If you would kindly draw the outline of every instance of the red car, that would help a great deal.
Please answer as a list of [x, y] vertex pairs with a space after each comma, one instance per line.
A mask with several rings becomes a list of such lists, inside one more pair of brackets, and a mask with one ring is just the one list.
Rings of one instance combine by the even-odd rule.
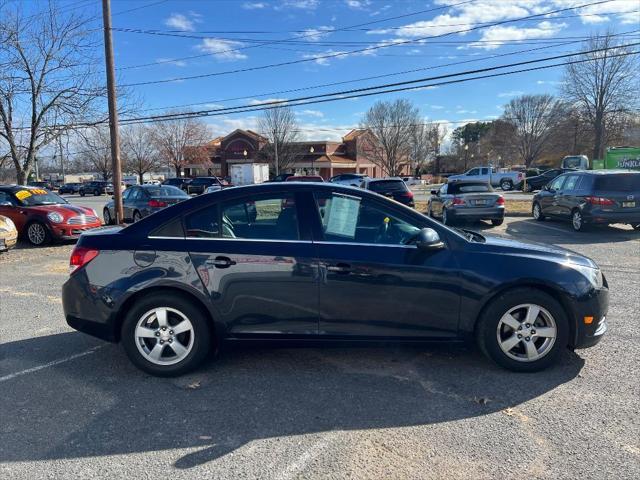
[[12, 186], [0, 186], [0, 214], [10, 218], [16, 226], [18, 233], [28, 240], [32, 245], [41, 246], [49, 243], [53, 240], [74, 239], [79, 237], [82, 232], [102, 225], [101, 220], [94, 209], [69, 204], [66, 200], [54, 193], [41, 188], [10, 185]]

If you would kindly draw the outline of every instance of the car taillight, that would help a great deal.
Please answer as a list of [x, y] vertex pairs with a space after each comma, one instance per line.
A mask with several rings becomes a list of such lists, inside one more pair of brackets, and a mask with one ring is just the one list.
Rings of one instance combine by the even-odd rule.
[[501, 195], [496, 201], [496, 205], [504, 205], [505, 203], [505, 201], [503, 197]]
[[159, 200], [153, 199], [148, 202], [148, 206], [154, 208], [162, 207], [166, 207], [167, 205], [167, 203]]
[[403, 194], [403, 196], [404, 196], [408, 198], [413, 198], [414, 196], [413, 192], [409, 191], [408, 191]]
[[464, 205], [465, 203], [465, 202], [462, 198], [454, 197], [452, 202], [454, 206], [455, 205]]
[[584, 199], [589, 203], [593, 205], [606, 206], [611, 206], [615, 204], [615, 201], [603, 197], [589, 196]]
[[77, 246], [73, 250], [71, 254], [69, 268], [69, 273], [72, 274], [76, 271], [81, 267], [87, 264], [96, 257], [98, 256], [100, 250]]

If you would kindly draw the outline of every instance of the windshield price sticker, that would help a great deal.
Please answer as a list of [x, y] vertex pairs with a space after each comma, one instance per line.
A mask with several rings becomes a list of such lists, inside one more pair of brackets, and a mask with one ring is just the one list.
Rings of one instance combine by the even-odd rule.
[[48, 192], [46, 190], [42, 189], [35, 189], [31, 190], [31, 193], [37, 195], [46, 195]]
[[15, 197], [19, 200], [21, 200], [21, 201], [33, 195], [32, 194], [32, 193], [26, 190], [22, 190], [15, 193]]
[[331, 200], [329, 215], [325, 232], [329, 234], [351, 238], [355, 238], [356, 228], [359, 213], [360, 199], [353, 197], [335, 195]]

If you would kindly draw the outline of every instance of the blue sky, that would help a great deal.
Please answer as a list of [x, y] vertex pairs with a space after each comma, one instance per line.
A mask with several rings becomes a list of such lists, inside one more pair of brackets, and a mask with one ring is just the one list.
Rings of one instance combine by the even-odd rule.
[[[233, 70], [303, 59], [308, 61], [288, 66], [189, 80], [130, 87], [149, 109], [204, 102], [194, 110], [240, 105], [394, 82], [543, 57], [575, 50], [579, 44], [558, 45], [606, 28], [621, 32], [640, 30], [640, 0], [616, 0], [551, 16], [459, 33], [424, 41], [415, 39], [468, 29], [482, 23], [496, 22], [588, 3], [595, 0], [478, 0], [455, 6], [462, 0], [403, 1], [375, 0], [170, 0], [123, 14], [117, 12], [151, 4], [152, 0], [112, 0], [113, 28], [153, 30], [178, 36], [153, 35], [115, 31], [114, 42], [119, 83], [127, 84]], [[338, 138], [360, 121], [362, 114], [379, 98], [408, 98], [418, 106], [426, 119], [456, 122], [499, 117], [504, 103], [520, 93], [556, 92], [561, 78], [561, 68], [377, 97], [369, 97], [295, 108], [306, 138]], [[215, 134], [228, 132], [238, 127], [255, 128], [255, 115], [246, 113], [206, 119]], [[272, 92], [388, 74], [412, 69], [426, 69], [418, 72], [286, 94]], [[549, 47], [538, 51], [491, 59], [486, 57], [538, 47]], [[350, 51], [380, 45], [390, 46], [349, 55]], [[370, 22], [377, 22], [345, 31], [334, 30]], [[95, 4], [87, 8], [87, 13], [100, 13]], [[142, 68], [126, 68], [154, 62], [162, 63]], [[316, 58], [341, 52], [346, 55], [330, 58]], [[441, 8], [432, 12], [410, 15], [430, 8]], [[463, 61], [470, 63], [445, 67], [438, 66]], [[222, 101], [234, 97], [250, 97], [242, 100]], [[409, 15], [399, 19], [382, 21], [400, 15]], [[294, 39], [288, 43], [273, 43], [285, 39]], [[161, 109], [143, 113], [159, 113]]]

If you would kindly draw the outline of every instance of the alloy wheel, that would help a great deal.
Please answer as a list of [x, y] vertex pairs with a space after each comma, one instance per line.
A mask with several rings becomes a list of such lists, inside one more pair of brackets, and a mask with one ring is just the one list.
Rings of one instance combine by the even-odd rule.
[[581, 230], [581, 229], [583, 225], [583, 221], [582, 216], [579, 211], [575, 211], [572, 216], [572, 223], [574, 230], [578, 231]]
[[539, 204], [535, 203], [533, 206], [533, 215], [534, 219], [538, 220], [540, 217], [540, 215], [541, 213]]
[[179, 310], [167, 307], [159, 307], [146, 312], [137, 323], [135, 331], [135, 343], [138, 350], [145, 359], [156, 365], [174, 365], [184, 360], [191, 352], [194, 342], [194, 330], [191, 321]]
[[548, 310], [536, 304], [521, 304], [510, 309], [501, 317], [497, 327], [497, 340], [502, 352], [510, 358], [522, 362], [531, 362], [536, 361], [547, 355], [553, 348], [558, 332], [555, 320]]
[[109, 210], [106, 207], [103, 212], [104, 221], [106, 225], [110, 225], [111, 223], [111, 218]]
[[44, 241], [46, 237], [47, 233], [44, 226], [39, 223], [32, 223], [29, 227], [27, 232], [30, 242], [35, 245], [41, 245]]

